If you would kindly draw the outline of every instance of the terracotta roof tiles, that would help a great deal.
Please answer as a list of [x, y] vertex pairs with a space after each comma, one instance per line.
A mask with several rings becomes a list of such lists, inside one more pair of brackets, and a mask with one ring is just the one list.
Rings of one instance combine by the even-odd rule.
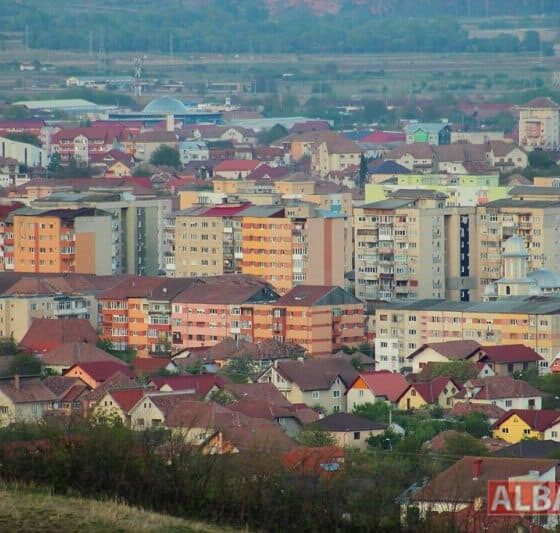
[[34, 319], [29, 329], [20, 342], [22, 348], [37, 353], [45, 352], [59, 347], [63, 344], [70, 342], [86, 342], [94, 344], [98, 341], [97, 334], [89, 321], [85, 319], [54, 319], [39, 318]]

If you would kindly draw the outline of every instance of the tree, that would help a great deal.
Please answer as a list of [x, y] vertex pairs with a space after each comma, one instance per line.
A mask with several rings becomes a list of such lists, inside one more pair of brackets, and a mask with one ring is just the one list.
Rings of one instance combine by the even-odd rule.
[[386, 402], [381, 401], [377, 401], [374, 403], [368, 403], [357, 406], [353, 411], [353, 414], [367, 418], [372, 421], [377, 422], [383, 423], [387, 423], [389, 418], [389, 414], [390, 408]]
[[364, 190], [367, 181], [368, 171], [368, 166], [367, 161], [363, 153], [360, 155], [359, 174], [359, 180], [358, 187], [360, 190]]
[[170, 146], [164, 145], [160, 145], [153, 153], [150, 159], [150, 163], [156, 166], [166, 166], [176, 168], [180, 168], [181, 164], [180, 155], [178, 151], [174, 148]]
[[249, 382], [249, 378], [253, 371], [253, 365], [251, 360], [247, 357], [240, 356], [230, 359], [228, 364], [224, 370], [224, 374], [234, 383], [245, 383]]
[[548, 168], [555, 167], [556, 163], [550, 157], [547, 153], [541, 150], [535, 150], [528, 153], [529, 166], [536, 168]]
[[463, 457], [467, 455], [474, 456], [483, 456], [488, 455], [488, 449], [476, 438], [471, 435], [463, 433], [455, 433], [449, 435], [445, 440], [445, 444], [442, 453], [448, 455], [460, 457]]
[[311, 447], [315, 447], [336, 446], [336, 439], [328, 432], [324, 430], [316, 428], [307, 428], [300, 432], [298, 437], [298, 441], [302, 446]]
[[280, 124], [277, 124], [270, 129], [259, 132], [258, 136], [258, 140], [259, 144], [267, 146], [271, 144], [277, 140], [282, 138], [288, 135], [288, 131], [285, 127]]
[[489, 435], [490, 429], [490, 424], [487, 417], [482, 413], [472, 412], [458, 419], [463, 422], [465, 427], [465, 431], [474, 437], [481, 438]]
[[15, 355], [8, 367], [5, 373], [6, 376], [22, 375], [23, 376], [37, 376], [41, 374], [41, 361], [36, 357], [30, 354], [20, 353]]
[[426, 380], [430, 380], [435, 377], [442, 376], [451, 377], [463, 382], [476, 377], [478, 373], [478, 370], [475, 364], [470, 361], [449, 361], [451, 362], [431, 363], [425, 373], [421, 373]]

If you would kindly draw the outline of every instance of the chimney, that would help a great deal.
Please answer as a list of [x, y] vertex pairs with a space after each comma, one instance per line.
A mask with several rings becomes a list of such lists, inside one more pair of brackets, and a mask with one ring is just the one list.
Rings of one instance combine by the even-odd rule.
[[473, 481], [474, 481], [478, 480], [481, 474], [483, 460], [480, 458], [473, 460], [472, 467]]
[[20, 376], [19, 374], [15, 374], [14, 377], [14, 385], [15, 389], [19, 391], [20, 389]]
[[167, 115], [166, 116], [166, 131], [169, 132], [173, 132], [175, 129], [175, 123], [174, 116], [173, 114], [169, 114]]

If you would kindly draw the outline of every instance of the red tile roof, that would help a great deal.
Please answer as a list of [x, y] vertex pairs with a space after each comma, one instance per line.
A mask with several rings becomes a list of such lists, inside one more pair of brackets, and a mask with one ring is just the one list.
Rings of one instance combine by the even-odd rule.
[[222, 206], [218, 206], [212, 207], [200, 215], [206, 217], [224, 217], [235, 216], [245, 210], [252, 205], [248, 203], [243, 205], [233, 206], [227, 206], [229, 205]]
[[[287, 453], [282, 456], [282, 463], [288, 470], [296, 472], [300, 474], [314, 474], [329, 478], [335, 475], [344, 462], [344, 451], [341, 447], [320, 447], [316, 448], [298, 447]], [[339, 465], [335, 468], [327, 468], [326, 465]]]
[[497, 406], [489, 404], [483, 404], [467, 402], [456, 402], [450, 412], [454, 416], [465, 416], [472, 413], [483, 413], [487, 418], [496, 419], [502, 416], [505, 412], [504, 410]]
[[457, 360], [462, 360], [469, 357], [482, 348], [476, 341], [468, 340], [456, 340], [458, 341], [439, 342], [425, 343], [416, 350], [407, 356], [407, 359], [412, 359], [427, 348], [431, 348], [448, 359]]
[[135, 357], [132, 361], [132, 365], [133, 369], [138, 376], [145, 375], [150, 375], [156, 373], [164, 368], [168, 365], [173, 363], [172, 359], [161, 357]]
[[450, 377], [439, 376], [428, 382], [416, 383], [411, 384], [409, 388], [414, 388], [417, 392], [424, 400], [426, 403], [431, 404], [437, 403], [439, 397], [442, 392], [450, 383], [455, 386], [457, 392], [463, 387]]
[[515, 344], [513, 345], [502, 345], [486, 346], [482, 347], [483, 354], [481, 358], [482, 361], [488, 361], [496, 363], [512, 363], [535, 362], [544, 360], [544, 358], [531, 348], [521, 344]]
[[364, 381], [375, 396], [384, 397], [393, 402], [396, 402], [407, 388], [410, 386], [402, 374], [389, 372], [390, 371], [378, 371], [376, 372], [370, 372], [362, 373], [358, 376]]
[[276, 370], [286, 380], [297, 384], [300, 389], [304, 391], [317, 390], [328, 390], [339, 376], [347, 388], [356, 380], [358, 374], [350, 363], [341, 358], [330, 358], [320, 358], [301, 360], [281, 361], [277, 363]]
[[222, 161], [214, 167], [214, 173], [218, 174], [221, 172], [232, 172], [251, 171], [255, 170], [258, 166], [262, 164], [261, 161], [255, 160], [240, 160], [233, 159], [231, 160], [226, 160]]
[[560, 107], [558, 104], [549, 97], [538, 97], [540, 98], [535, 98], [531, 100], [525, 104], [518, 107], [544, 108], [556, 109]]
[[88, 319], [54, 319], [38, 318], [33, 320], [32, 324], [20, 343], [21, 347], [26, 350], [36, 353], [46, 352], [59, 347], [63, 344], [70, 342], [86, 342], [94, 344], [98, 341], [97, 334]]
[[547, 409], [537, 410], [515, 409], [508, 411], [501, 417], [496, 422], [493, 426], [493, 428], [497, 428], [512, 416], [517, 416], [533, 429], [542, 432], [555, 423], [560, 417], [560, 411]]
[[371, 133], [360, 139], [360, 142], [365, 142], [377, 144], [394, 143], [399, 143], [397, 142], [406, 143], [406, 134], [402, 132], [394, 131], [379, 131], [379, 130]]
[[74, 365], [63, 374], [65, 375], [72, 371], [73, 369], [78, 368], [97, 382], [103, 382], [112, 377], [117, 373], [121, 373], [130, 378], [134, 378], [134, 373], [122, 364], [108, 361], [99, 362], [78, 363]]
[[142, 388], [135, 389], [128, 389], [108, 391], [113, 399], [122, 410], [127, 413], [136, 405], [140, 399], [144, 397], [146, 393], [146, 389]]
[[201, 374], [199, 375], [169, 376], [155, 376], [151, 379], [151, 383], [155, 385], [159, 390], [166, 384], [172, 391], [193, 391], [198, 397], [205, 397], [210, 391], [214, 387], [222, 388], [228, 381], [220, 376], [212, 374]]
[[41, 360], [45, 366], [63, 366], [70, 367], [75, 364], [86, 362], [92, 362], [109, 361], [114, 362], [123, 366], [128, 366], [124, 362], [99, 348], [95, 344], [79, 342], [64, 343], [55, 349], [49, 351], [41, 356]]
[[467, 394], [467, 390], [479, 389], [472, 397], [474, 399], [489, 400], [511, 398], [521, 398], [542, 397], [542, 393], [530, 384], [522, 380], [517, 380], [508, 376], [492, 376], [478, 379], [471, 379], [465, 383], [465, 388], [455, 397], [464, 398]]

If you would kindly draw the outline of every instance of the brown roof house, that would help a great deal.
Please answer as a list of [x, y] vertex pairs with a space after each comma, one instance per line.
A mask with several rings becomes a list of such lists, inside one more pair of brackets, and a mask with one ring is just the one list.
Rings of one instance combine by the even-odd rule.
[[359, 375], [350, 363], [341, 358], [326, 357], [322, 358], [288, 361], [281, 361], [274, 367], [270, 367], [258, 377], [257, 381], [261, 383], [273, 383], [291, 403], [303, 403], [310, 407], [320, 407], [325, 413], [345, 412], [347, 408], [346, 391]]
[[476, 341], [466, 340], [458, 340], [456, 341], [429, 343], [425, 344], [407, 356], [407, 366], [412, 366], [412, 373], [417, 374], [429, 363], [443, 363], [466, 360], [475, 357], [475, 361], [477, 360], [476, 356], [481, 352], [482, 348]]
[[111, 362], [120, 364], [125, 367], [128, 366], [123, 361], [113, 356], [91, 343], [81, 342], [68, 342], [41, 355], [40, 358], [44, 367], [57, 373], [61, 374], [76, 364], [80, 363], [101, 362]]
[[41, 382], [56, 395], [57, 400], [53, 407], [58, 411], [68, 415], [75, 414], [85, 414], [82, 402], [82, 397], [90, 391], [89, 387], [79, 379], [62, 376], [49, 376]]
[[141, 401], [137, 402], [129, 411], [131, 429], [142, 430], [158, 426], [168, 427], [168, 418], [174, 407], [185, 400], [194, 401], [198, 398], [192, 391], [181, 391], [179, 392], [151, 392], [143, 397]]
[[464, 387], [453, 399], [453, 404], [466, 401], [472, 403], [486, 404], [496, 406], [506, 411], [513, 409], [531, 409], [540, 410], [542, 407], [542, 393], [527, 382], [514, 379], [508, 376], [491, 376], [493, 377], [470, 379], [464, 383]]
[[46, 412], [54, 409], [57, 397], [53, 392], [38, 379], [23, 379], [16, 375], [12, 380], [0, 382], [0, 425], [5, 426], [15, 422], [36, 422], [42, 419]]
[[373, 422], [366, 418], [348, 413], [335, 413], [325, 417], [313, 424], [312, 427], [329, 433], [336, 440], [336, 445], [345, 448], [353, 448], [361, 450], [366, 450], [368, 446], [367, 441], [371, 436], [376, 436], [380, 435], [387, 429], [388, 425], [383, 423]]
[[[416, 507], [421, 518], [439, 514], [441, 518], [449, 518], [449, 523], [446, 528], [437, 530], [456, 530], [459, 525], [463, 526], [466, 522], [465, 512], [471, 511], [469, 521], [473, 518], [472, 512], [480, 512], [481, 520], [488, 509], [488, 481], [495, 480], [558, 481], [558, 460], [546, 459], [524, 459], [504, 457], [478, 457], [466, 456], [453, 465], [436, 476], [421, 489], [412, 493], [402, 504], [403, 510], [402, 516], [410, 516], [407, 507]], [[467, 531], [515, 531], [513, 522], [507, 530], [497, 524], [490, 526], [481, 524], [479, 529], [469, 527]], [[548, 527], [555, 526], [557, 517], [553, 517]]]
[[85, 319], [54, 319], [38, 318], [34, 319], [29, 329], [22, 339], [20, 344], [23, 349], [37, 354], [44, 353], [59, 347], [65, 343], [78, 342], [84, 342], [96, 344], [98, 337], [94, 329], [89, 320]]

